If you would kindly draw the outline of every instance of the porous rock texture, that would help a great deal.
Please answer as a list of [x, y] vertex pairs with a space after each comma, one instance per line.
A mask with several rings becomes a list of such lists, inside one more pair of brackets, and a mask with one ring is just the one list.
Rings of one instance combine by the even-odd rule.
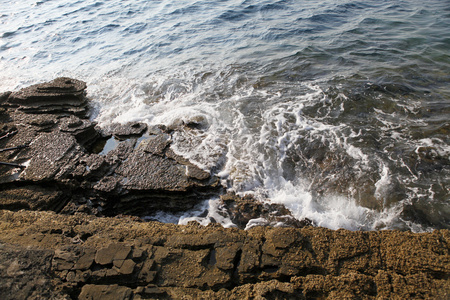
[[14, 212], [2, 210], [0, 214], [0, 293], [3, 299], [252, 299], [447, 299], [450, 295], [450, 257], [449, 253], [450, 231], [443, 230], [420, 234], [394, 231], [365, 232], [337, 231], [315, 227], [289, 228], [255, 227], [248, 230], [226, 229], [216, 224], [203, 227], [194, 222], [184, 226], [154, 222], [137, 222], [130, 218], [106, 218], [78, 213], [71, 216], [47, 212], [20, 211]]
[[[252, 197], [239, 197], [233, 194], [224, 194], [218, 179], [176, 154], [171, 147], [173, 134], [178, 130], [199, 130], [192, 126], [167, 129], [163, 126], [148, 126], [141, 123], [113, 124], [108, 128], [100, 128], [89, 119], [89, 102], [86, 96], [84, 82], [68, 78], [58, 78], [53, 81], [28, 87], [19, 91], [0, 94], [0, 149], [0, 181], [0, 299], [448, 299], [450, 295], [450, 258], [449, 253], [450, 231], [442, 230], [420, 234], [395, 231], [364, 232], [336, 231], [315, 227], [307, 220], [297, 221], [282, 205], [256, 202]], [[211, 195], [221, 196], [223, 214], [240, 228], [226, 229], [215, 223], [203, 228], [196, 221], [184, 226], [142, 221], [141, 217], [155, 211], [186, 211]], [[262, 216], [266, 221], [263, 226], [249, 226], [250, 222]], [[292, 228], [270, 227], [282, 224]]]

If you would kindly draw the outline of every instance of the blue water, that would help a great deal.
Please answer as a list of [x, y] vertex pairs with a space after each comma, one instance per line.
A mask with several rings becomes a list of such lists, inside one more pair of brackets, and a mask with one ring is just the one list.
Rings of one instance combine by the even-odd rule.
[[[364, 229], [405, 229], [421, 231], [450, 227], [450, 138], [450, 2], [445, 0], [417, 1], [126, 1], [6, 1], [0, 0], [0, 91], [12, 90], [60, 76], [70, 76], [86, 81], [93, 106], [93, 117], [102, 127], [114, 122], [140, 121], [176, 127], [191, 122], [199, 124], [195, 130], [183, 130], [174, 136], [174, 149], [201, 167], [221, 177], [224, 186], [239, 193], [251, 193], [260, 199], [285, 204], [297, 218], [309, 218], [317, 225], [333, 228]], [[218, 210], [217, 200], [212, 199], [209, 210]]]

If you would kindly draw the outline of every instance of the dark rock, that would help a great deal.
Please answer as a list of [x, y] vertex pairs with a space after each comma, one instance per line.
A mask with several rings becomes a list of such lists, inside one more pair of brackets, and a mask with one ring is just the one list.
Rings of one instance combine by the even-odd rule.
[[200, 180], [205, 180], [211, 177], [210, 173], [201, 169], [196, 166], [192, 165], [188, 165], [186, 168], [186, 175], [189, 177]]
[[170, 135], [166, 134], [162, 133], [164, 134], [157, 135], [153, 135], [143, 141], [139, 144], [139, 149], [141, 149], [146, 152], [157, 155], [162, 156], [167, 148], [170, 144], [171, 143], [171, 139]]
[[142, 136], [145, 132], [147, 129], [147, 125], [143, 123], [135, 122], [130, 122], [132, 123], [120, 124], [114, 124], [109, 127], [109, 130], [116, 138], [120, 140], [124, 140], [134, 136]]
[[108, 177], [104, 177], [93, 186], [94, 189], [98, 191], [107, 193], [115, 191], [119, 183], [120, 178], [119, 178], [112, 176], [106, 176]]
[[115, 172], [128, 180], [122, 185], [129, 190], [156, 190], [179, 191], [185, 191], [194, 185], [190, 183], [189, 178], [186, 174], [186, 167], [175, 163], [175, 162], [153, 155], [138, 151], [135, 151]]
[[[87, 118], [87, 101], [85, 94], [85, 83], [67, 78], [58, 78], [51, 82], [35, 85], [3, 96], [3, 134], [16, 133], [0, 141], [3, 147], [19, 147], [14, 151], [0, 154], [0, 161], [13, 163], [20, 167], [0, 166], [0, 184], [14, 183], [20, 186], [10, 185], [1, 189], [0, 208], [19, 209], [23, 208], [36, 210], [49, 209], [59, 212], [70, 213], [84, 212], [95, 214], [117, 215], [125, 213], [141, 211], [143, 215], [151, 209], [178, 211], [192, 208], [204, 198], [203, 193], [218, 192], [218, 180], [181, 157], [167, 155], [172, 140], [168, 131], [162, 126], [150, 126], [147, 136], [142, 136], [147, 130], [147, 125], [141, 123], [113, 124], [108, 132], [99, 128]], [[107, 135], [114, 135], [114, 148], [97, 150], [98, 146], [106, 141]], [[82, 114], [74, 113], [74, 109], [80, 109], [86, 112]], [[37, 191], [36, 195], [31, 195], [32, 191]]]
[[35, 141], [30, 144], [31, 160], [25, 171], [21, 174], [20, 178], [24, 180], [37, 182], [40, 181], [44, 181], [52, 179], [64, 165], [66, 165], [70, 158], [74, 157], [77, 145], [76, 139], [73, 136], [64, 134], [60, 132], [54, 132], [50, 133], [42, 133]]
[[74, 136], [79, 144], [85, 147], [89, 147], [101, 136], [98, 132], [95, 127], [97, 123], [91, 122], [88, 120], [83, 120], [75, 116], [71, 116], [67, 118], [63, 118], [60, 122], [60, 131], [70, 133]]
[[11, 93], [7, 99], [7, 102], [11, 105], [18, 106], [20, 110], [29, 113], [65, 113], [85, 116], [87, 112], [87, 100], [85, 94], [86, 84], [81, 81], [64, 77], [60, 77], [52, 81], [45, 83], [30, 86], [19, 91]]
[[7, 91], [7, 92], [0, 93], [0, 105], [4, 103], [8, 98], [11, 94], [12, 93], [11, 91]]
[[26, 123], [30, 125], [39, 127], [38, 131], [49, 132], [53, 129], [57, 122], [53, 116], [51, 115], [38, 115], [33, 118]]
[[222, 205], [226, 210], [232, 222], [240, 228], [245, 228], [251, 225], [250, 220], [264, 220], [264, 223], [258, 223], [259, 225], [272, 226], [287, 226], [299, 228], [312, 225], [312, 223], [309, 219], [298, 220], [293, 217], [290, 211], [280, 204], [275, 204], [269, 203], [270, 200], [264, 203], [256, 199], [251, 195], [247, 195], [243, 197], [238, 196], [233, 193], [229, 193], [221, 196]]

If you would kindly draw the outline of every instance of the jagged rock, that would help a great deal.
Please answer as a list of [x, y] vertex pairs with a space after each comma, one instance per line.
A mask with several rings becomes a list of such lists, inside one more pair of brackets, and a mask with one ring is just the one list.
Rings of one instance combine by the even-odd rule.
[[147, 125], [143, 123], [135, 122], [129, 122], [131, 123], [121, 124], [113, 124], [109, 127], [109, 131], [118, 139], [120, 140], [124, 140], [134, 136], [141, 136], [145, 133], [147, 129]]
[[166, 148], [170, 145], [171, 139], [170, 135], [166, 134], [162, 133], [164, 134], [154, 135], [150, 136], [149, 138], [145, 140], [140, 143], [139, 148], [146, 152], [161, 156], [163, 155]]
[[247, 195], [243, 197], [240, 197], [233, 193], [228, 193], [220, 197], [222, 205], [227, 211], [232, 222], [242, 229], [251, 227], [255, 225], [274, 226], [287, 226], [299, 228], [312, 225], [312, 223], [309, 219], [298, 220], [293, 217], [290, 211], [280, 204], [264, 203], [256, 199], [252, 195]]
[[58, 122], [55, 119], [52, 115], [46, 115], [48, 114], [44, 115], [38, 115], [27, 121], [27, 124], [38, 127], [37, 131], [50, 132]]
[[60, 122], [60, 131], [70, 133], [74, 136], [79, 144], [85, 147], [88, 147], [96, 141], [100, 136], [99, 132], [95, 129], [96, 123], [88, 120], [83, 120], [75, 116], [71, 116], [67, 118], [63, 118]]
[[85, 94], [86, 84], [81, 81], [65, 77], [61, 77], [46, 83], [33, 85], [10, 94], [6, 101], [9, 104], [20, 108], [18, 109], [28, 113], [65, 113], [85, 116], [87, 112], [87, 100]]

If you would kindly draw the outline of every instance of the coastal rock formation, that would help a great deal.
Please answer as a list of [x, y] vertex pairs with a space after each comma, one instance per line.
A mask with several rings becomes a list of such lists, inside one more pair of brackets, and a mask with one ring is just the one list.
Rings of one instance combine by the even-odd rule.
[[7, 103], [13, 106], [17, 106], [20, 110], [29, 113], [60, 113], [65, 114], [70, 113], [83, 117], [87, 115], [87, 101], [85, 89], [86, 89], [86, 85], [84, 82], [69, 78], [61, 77], [46, 83], [38, 84], [22, 89], [16, 92], [12, 92], [7, 99]]
[[306, 227], [301, 229], [287, 228], [255, 227], [249, 230], [225, 229], [218, 225], [203, 227], [194, 222], [185, 226], [152, 222], [137, 222], [129, 218], [102, 218], [80, 214], [70, 216], [46, 212], [18, 211], [0, 211], [0, 293], [4, 299], [108, 299], [447, 299], [450, 295], [450, 231], [444, 230], [421, 234], [392, 231], [368, 232], [334, 231], [322, 228]]
[[3, 124], [0, 130], [0, 147], [10, 149], [0, 153], [0, 161], [11, 165], [0, 165], [0, 208], [18, 210], [16, 209], [50, 210], [58, 212], [70, 213], [81, 211], [99, 215], [129, 214], [143, 216], [156, 210], [173, 211], [184, 211], [192, 208], [211, 193], [217, 193], [220, 187], [216, 178], [176, 154], [170, 149], [172, 132], [161, 126], [149, 127], [143, 123], [113, 124], [108, 129], [101, 129], [88, 119], [88, 101], [86, 97], [86, 83], [68, 78], [58, 78], [50, 82], [34, 85], [15, 92], [2, 93], [0, 117]]
[[[191, 130], [195, 124], [180, 124], [181, 127], [148, 126], [142, 123], [114, 124], [107, 128], [100, 128], [89, 119], [89, 103], [85, 91], [86, 83], [68, 78], [58, 78], [51, 82], [32, 86], [19, 91], [0, 94], [0, 209], [0, 299], [303, 299], [448, 299], [450, 295], [450, 231], [442, 230], [420, 234], [394, 231], [366, 232], [336, 231], [313, 227], [309, 220], [295, 220], [284, 206], [267, 202], [259, 202], [250, 196], [240, 197], [231, 193], [225, 194], [216, 178], [175, 153], [171, 148], [173, 135], [179, 130]], [[215, 223], [204, 228], [194, 221], [185, 226], [142, 221], [142, 217], [159, 210], [174, 212], [190, 209], [211, 195], [220, 196], [222, 213], [239, 228], [226, 229]]]

